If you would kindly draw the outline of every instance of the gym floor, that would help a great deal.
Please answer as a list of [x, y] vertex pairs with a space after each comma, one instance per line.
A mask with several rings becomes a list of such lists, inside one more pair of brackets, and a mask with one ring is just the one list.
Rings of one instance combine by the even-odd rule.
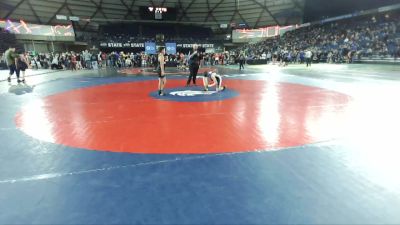
[[[27, 84], [0, 82], [0, 143], [0, 224], [293, 224], [400, 224], [400, 145], [398, 141], [400, 122], [400, 67], [388, 65], [336, 65], [320, 64], [307, 68], [303, 65], [291, 65], [285, 68], [272, 65], [250, 66], [240, 71], [237, 66], [222, 66], [200, 69], [197, 86], [185, 87], [187, 72], [168, 68], [166, 96], [157, 96], [157, 78], [151, 70], [132, 69], [120, 71], [105, 68], [98, 71], [65, 71], [27, 76]], [[211, 87], [209, 92], [202, 91], [202, 73], [210, 68], [223, 76], [223, 83], [228, 89], [217, 93]]]

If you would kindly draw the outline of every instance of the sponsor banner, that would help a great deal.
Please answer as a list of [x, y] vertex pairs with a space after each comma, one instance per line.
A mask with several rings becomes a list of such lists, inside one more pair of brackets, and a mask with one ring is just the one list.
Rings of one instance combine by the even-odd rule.
[[[154, 46], [155, 51], [156, 50], [154, 42], [138, 43], [131, 43], [125, 42], [127, 43], [117, 42], [108, 42], [110, 43], [105, 42], [101, 42], [100, 45], [100, 47], [105, 48], [144, 48], [146, 47], [146, 43], [153, 43], [150, 45]], [[177, 48], [183, 48], [192, 49], [194, 45], [198, 45], [196, 46], [208, 49], [206, 48], [213, 48], [216, 46], [215, 45], [210, 43], [204, 44], [182, 44], [170, 43], [166, 43], [166, 48], [171, 47], [171, 51], [173, 51], [173, 46], [175, 46], [175, 52]], [[169, 50], [167, 49], [166, 49], [167, 51]]]
[[145, 42], [145, 53], [148, 54], [155, 54], [157, 53], [156, 48], [156, 43], [154, 42]]
[[29, 23], [23, 20], [18, 21], [13, 21], [6, 19], [8, 20], [0, 20], [0, 28], [2, 28], [10, 32], [11, 33], [18, 35], [28, 35], [39, 36], [62, 37], [75, 37], [74, 29], [73, 29], [72, 25], [56, 25], [52, 26], [48, 25], [42, 25]]
[[326, 23], [336, 21], [350, 18], [355, 17], [351, 14], [345, 14], [347, 15], [343, 15], [339, 16], [326, 19], [320, 21], [320, 23]]
[[311, 23], [306, 23], [299, 25], [298, 28], [306, 27], [311, 26]]
[[400, 9], [400, 4], [396, 4], [394, 5], [386, 6], [378, 8], [378, 12], [385, 12], [394, 10], [399, 9]]
[[165, 43], [166, 45], [166, 54], [176, 54], [177, 50], [176, 52], [177, 47], [176, 43]]
[[145, 47], [144, 43], [122, 43], [114, 42], [110, 43], [102, 42], [101, 44], [100, 42], [100, 47], [107, 48], [143, 48]]
[[214, 44], [177, 44], [177, 48], [193, 48], [194, 45], [197, 45], [198, 47], [207, 48], [214, 48]]
[[232, 31], [232, 38], [233, 42], [240, 43], [246, 43], [252, 41], [260, 41], [260, 39], [265, 38], [274, 37], [279, 35], [281, 29], [286, 29], [286, 27], [274, 26], [269, 26], [271, 27], [267, 27], [255, 29], [236, 29]]

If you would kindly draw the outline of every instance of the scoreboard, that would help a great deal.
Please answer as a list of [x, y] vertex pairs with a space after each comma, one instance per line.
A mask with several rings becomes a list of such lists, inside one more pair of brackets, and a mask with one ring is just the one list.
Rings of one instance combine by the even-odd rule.
[[155, 6], [151, 6], [145, 7], [147, 6], [141, 6], [139, 10], [140, 10], [140, 15], [141, 19], [148, 20], [164, 20], [175, 21], [177, 16], [177, 12], [175, 8], [159, 7]]

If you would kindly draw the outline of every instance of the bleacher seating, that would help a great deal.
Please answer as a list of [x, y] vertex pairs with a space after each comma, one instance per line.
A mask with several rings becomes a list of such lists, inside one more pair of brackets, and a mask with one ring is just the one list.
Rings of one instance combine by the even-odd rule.
[[310, 49], [318, 61], [327, 61], [340, 62], [350, 54], [354, 60], [377, 58], [393, 58], [400, 57], [400, 11], [395, 11], [390, 13], [383, 13], [375, 15], [371, 15], [323, 24], [318, 24], [302, 28], [285, 33], [283, 36], [265, 40], [255, 44], [244, 45], [236, 50], [237, 54], [242, 51], [250, 58], [260, 58], [264, 54], [271, 53], [271, 55], [276, 55], [281, 58], [290, 56], [290, 61], [297, 61], [301, 55], [306, 49]]

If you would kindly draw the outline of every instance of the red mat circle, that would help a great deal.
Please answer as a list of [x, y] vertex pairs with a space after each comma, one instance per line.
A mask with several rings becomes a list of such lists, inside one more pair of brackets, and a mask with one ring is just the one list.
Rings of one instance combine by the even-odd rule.
[[[349, 99], [347, 95], [319, 88], [295, 84], [270, 82], [257, 80], [225, 80], [225, 84], [241, 94], [236, 97], [228, 100], [209, 102], [179, 102], [159, 100], [148, 96], [157, 87], [157, 81], [145, 81], [113, 84], [77, 89], [49, 96], [26, 105], [15, 117], [16, 125], [27, 134], [38, 139], [77, 148], [103, 151], [136, 153], [179, 154], [240, 152], [248, 151], [267, 150], [303, 145], [333, 138], [340, 134], [344, 120], [344, 112]], [[171, 88], [181, 86], [184, 80], [169, 80], [167, 86]]]

